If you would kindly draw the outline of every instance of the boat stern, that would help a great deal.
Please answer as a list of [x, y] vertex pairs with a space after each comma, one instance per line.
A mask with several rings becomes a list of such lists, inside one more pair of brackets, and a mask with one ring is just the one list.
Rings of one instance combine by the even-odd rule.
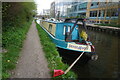
[[84, 52], [82, 51], [89, 53], [94, 53], [95, 51], [95, 49], [93, 45], [89, 42], [88, 44], [84, 44], [72, 42], [68, 42], [67, 45], [67, 49], [74, 50], [75, 51]]

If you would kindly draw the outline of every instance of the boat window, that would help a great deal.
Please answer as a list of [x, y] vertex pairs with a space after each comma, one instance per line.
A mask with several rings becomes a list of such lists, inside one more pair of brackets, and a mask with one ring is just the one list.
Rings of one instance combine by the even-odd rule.
[[52, 25], [50, 23], [49, 26], [48, 31], [51, 32], [52, 32]]
[[64, 26], [63, 35], [65, 35], [66, 30], [66, 26]]
[[68, 32], [70, 32], [71, 26], [68, 26]]

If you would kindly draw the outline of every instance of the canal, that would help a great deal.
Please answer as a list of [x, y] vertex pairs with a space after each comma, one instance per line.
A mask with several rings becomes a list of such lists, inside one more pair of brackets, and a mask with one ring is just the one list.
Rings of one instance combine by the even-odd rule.
[[[120, 73], [119, 68], [118, 70], [119, 66], [118, 66], [120, 63], [118, 63], [119, 58], [117, 57], [120, 57], [119, 52], [120, 54], [120, 41], [119, 43], [120, 39], [118, 36], [117, 36], [110, 34], [104, 33], [97, 31], [92, 31], [88, 30], [88, 31], [90, 38], [91, 42], [92, 42], [96, 49], [96, 53], [100, 56], [99, 57], [97, 61], [92, 61], [91, 59], [88, 63], [84, 63], [84, 60], [79, 60], [72, 69], [78, 76], [78, 78], [118, 78], [118, 73]], [[77, 52], [70, 52], [62, 50], [59, 49], [59, 52], [63, 59], [63, 62], [69, 65], [77, 58], [78, 54]]]

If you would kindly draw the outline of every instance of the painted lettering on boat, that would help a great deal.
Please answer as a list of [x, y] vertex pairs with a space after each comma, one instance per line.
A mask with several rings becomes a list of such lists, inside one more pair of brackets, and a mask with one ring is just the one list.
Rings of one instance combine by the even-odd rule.
[[[89, 45], [88, 48], [86, 48], [87, 46], [86, 45], [77, 45], [78, 44], [68, 43], [67, 48], [72, 49], [72, 50], [78, 50], [78, 51], [88, 51], [88, 52], [91, 52], [91, 47]], [[86, 48], [86, 49], [85, 48]]]

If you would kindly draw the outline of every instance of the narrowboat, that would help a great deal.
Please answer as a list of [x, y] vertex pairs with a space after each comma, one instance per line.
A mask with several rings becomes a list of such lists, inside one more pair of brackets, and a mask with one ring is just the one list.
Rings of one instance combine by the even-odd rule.
[[[91, 58], [96, 60], [98, 56], [95, 54], [95, 50], [94, 46], [89, 40], [89, 36], [87, 35], [86, 20], [87, 19], [79, 18], [71, 18], [73, 19], [68, 18], [66, 19], [62, 22], [60, 21], [56, 21], [52, 19], [50, 20], [51, 19], [47, 20], [42, 20], [40, 21], [40, 25], [43, 29], [44, 30], [46, 31], [50, 38], [53, 42], [54, 43], [56, 44], [56, 48], [57, 47], [68, 50], [77, 51], [79, 54], [79, 52], [83, 52], [83, 51], [91, 56]], [[78, 26], [78, 22], [82, 23], [81, 24], [81, 26]]]

